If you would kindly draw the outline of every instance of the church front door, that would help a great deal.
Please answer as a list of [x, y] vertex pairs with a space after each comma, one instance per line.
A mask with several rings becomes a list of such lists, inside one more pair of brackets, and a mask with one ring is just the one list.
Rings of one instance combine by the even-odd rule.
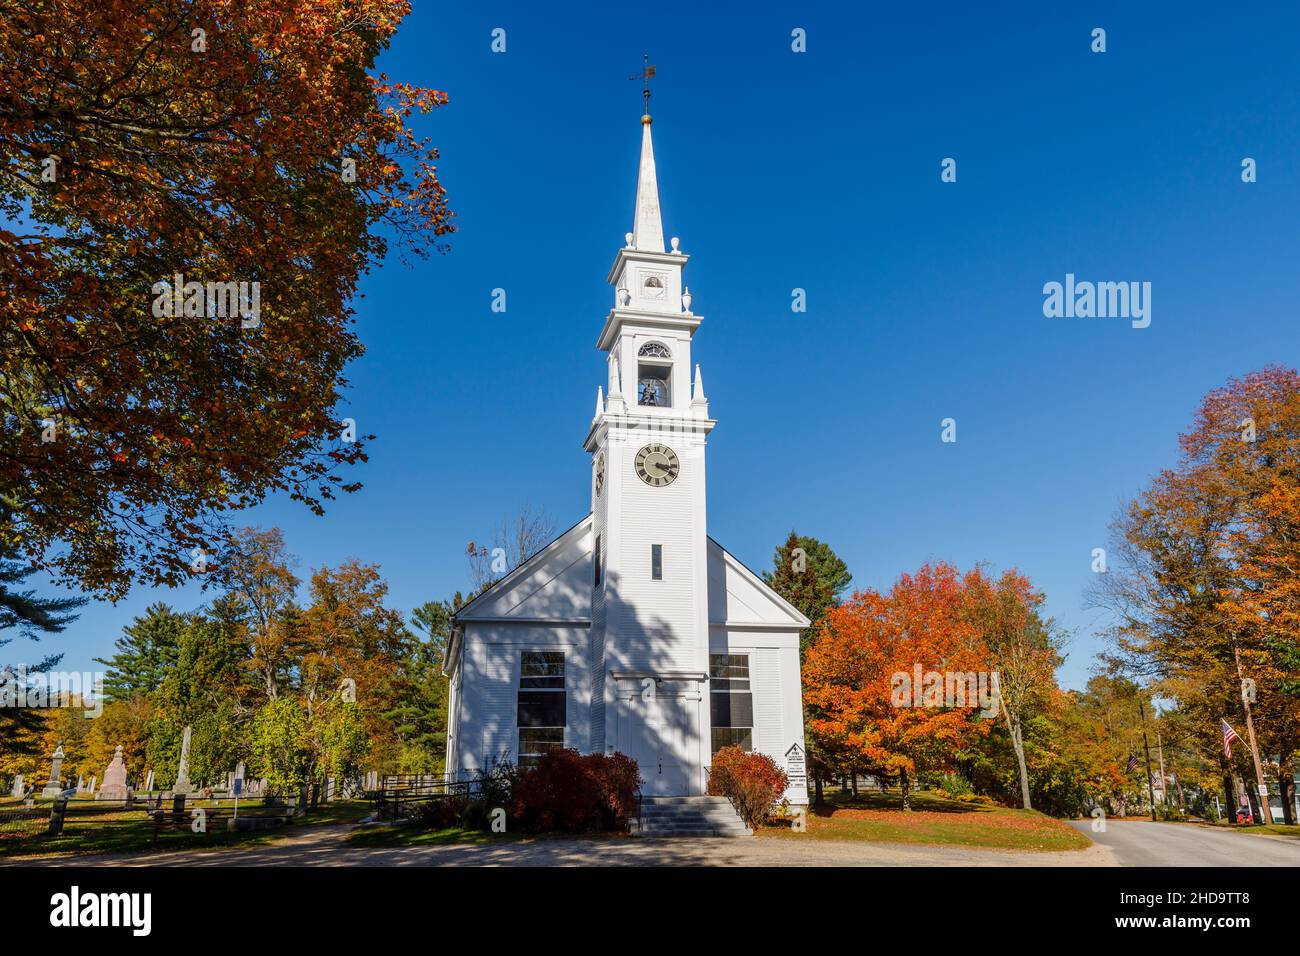
[[623, 682], [619, 697], [618, 750], [636, 759], [642, 780], [641, 791], [646, 796], [687, 795], [697, 792], [699, 741], [698, 724], [699, 692], [668, 681], [656, 682], [647, 678], [636, 682]]

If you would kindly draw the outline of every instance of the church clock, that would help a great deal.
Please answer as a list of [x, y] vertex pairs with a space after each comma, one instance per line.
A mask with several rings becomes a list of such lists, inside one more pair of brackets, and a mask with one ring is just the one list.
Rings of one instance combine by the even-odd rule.
[[635, 458], [635, 466], [638, 476], [646, 483], [656, 488], [669, 484], [675, 480], [680, 470], [680, 462], [675, 452], [665, 445], [654, 443], [641, 448]]

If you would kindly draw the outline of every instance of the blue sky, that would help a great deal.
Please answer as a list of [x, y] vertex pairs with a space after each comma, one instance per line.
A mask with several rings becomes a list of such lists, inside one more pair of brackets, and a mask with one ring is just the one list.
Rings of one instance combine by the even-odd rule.
[[[1062, 682], [1081, 687], [1096, 649], [1100, 615], [1083, 607], [1093, 548], [1105, 546], [1114, 512], [1177, 454], [1176, 438], [1205, 392], [1264, 363], [1296, 361], [1300, 242], [1300, 60], [1294, 53], [1300, 18], [1294, 7], [1257, 5], [1234, 15], [1208, 4], [943, 5], [846, 11], [827, 4], [703, 4], [455, 5], [418, 2], [381, 65], [392, 77], [448, 91], [452, 104], [419, 123], [444, 152], [439, 169], [460, 223], [449, 254], [407, 266], [394, 258], [367, 278], [357, 324], [369, 353], [353, 366], [346, 414], [379, 437], [357, 475], [367, 486], [318, 519], [290, 501], [269, 501], [241, 522], [282, 526], [306, 573], [352, 556], [381, 564], [401, 610], [467, 587], [465, 548], [525, 503], [544, 508], [562, 530], [589, 508], [589, 462], [581, 447], [605, 364], [593, 343], [612, 300], [604, 276], [632, 220], [641, 107], [638, 73], [644, 49], [658, 68], [652, 109], [665, 228], [692, 257], [686, 276], [704, 322], [694, 341], [716, 420], [709, 456], [709, 532], [752, 568], [766, 568], [789, 528], [825, 539], [848, 563], [858, 585], [880, 588], [929, 559], [1019, 567], [1047, 592], [1049, 611], [1074, 632]], [[1082, 279], [1152, 283], [1152, 325], [1138, 331], [1122, 319], [1044, 318], [1042, 285], [1070, 272]], [[78, 670], [109, 650], [122, 626], [154, 599], [192, 608], [201, 594], [138, 591], [118, 605], [90, 605], [64, 636], [44, 642]], [[1258, 183], [1241, 182], [1242, 157], [1257, 159]], [[1107, 29], [1107, 53], [1090, 52], [1092, 28]], [[957, 419], [957, 443], [939, 441], [943, 418]], [[957, 159], [957, 183], [939, 181], [944, 157]], [[791, 312], [791, 289], [807, 289], [807, 313]], [[791, 52], [793, 28], [807, 30], [807, 53]], [[506, 29], [506, 53], [491, 53], [491, 30]], [[491, 312], [492, 289], [507, 290], [508, 311]]]

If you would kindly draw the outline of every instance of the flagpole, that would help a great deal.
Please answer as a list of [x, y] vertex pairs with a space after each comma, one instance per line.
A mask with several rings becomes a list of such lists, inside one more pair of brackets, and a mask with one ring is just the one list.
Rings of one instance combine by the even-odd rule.
[[1146, 775], [1148, 784], [1151, 818], [1154, 823], [1157, 819], [1154, 798], [1150, 752], [1146, 728], [1145, 711], [1141, 700], [1139, 698], [1139, 710], [1141, 719], [1146, 767]]
[[1273, 821], [1267, 788], [1265, 782], [1253, 724], [1252, 710], [1245, 687], [1238, 643], [1235, 634], [1232, 635], [1232, 642], [1235, 663], [1248, 734], [1248, 738], [1257, 779], [1257, 787], [1261, 808], [1261, 815], [1265, 823], [1271, 825]]

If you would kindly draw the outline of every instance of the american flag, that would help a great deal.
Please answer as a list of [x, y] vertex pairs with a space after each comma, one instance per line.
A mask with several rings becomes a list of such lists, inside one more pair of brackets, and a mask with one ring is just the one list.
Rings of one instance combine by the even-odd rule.
[[1139, 761], [1135, 754], [1130, 754], [1126, 767], [1126, 772], [1132, 772], [1137, 766]]
[[1235, 732], [1224, 719], [1221, 719], [1221, 727], [1223, 739], [1223, 745], [1225, 756], [1231, 758], [1232, 754], [1231, 749], [1231, 742], [1240, 740], [1239, 736]]

